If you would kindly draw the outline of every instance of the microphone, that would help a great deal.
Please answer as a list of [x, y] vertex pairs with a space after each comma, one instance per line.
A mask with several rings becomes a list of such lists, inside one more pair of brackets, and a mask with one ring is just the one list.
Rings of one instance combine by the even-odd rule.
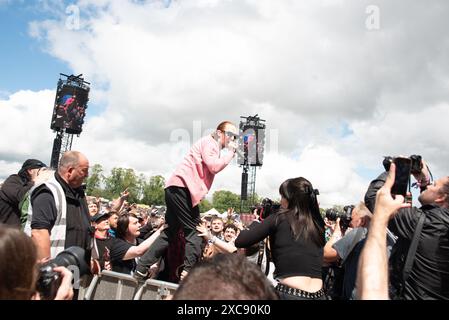
[[244, 158], [244, 153], [243, 155], [242, 151], [237, 148], [233, 150], [235, 150], [235, 153], [239, 154], [237, 155], [239, 156], [243, 158]]

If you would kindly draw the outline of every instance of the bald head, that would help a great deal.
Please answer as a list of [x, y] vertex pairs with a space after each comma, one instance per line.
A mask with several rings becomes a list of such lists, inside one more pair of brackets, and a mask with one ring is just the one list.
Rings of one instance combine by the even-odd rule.
[[84, 180], [84, 179], [88, 177], [89, 162], [87, 158], [81, 153], [77, 151], [69, 151], [64, 153], [61, 159], [59, 164], [58, 171], [59, 175], [66, 181], [68, 185], [74, 188], [77, 188], [81, 186]]

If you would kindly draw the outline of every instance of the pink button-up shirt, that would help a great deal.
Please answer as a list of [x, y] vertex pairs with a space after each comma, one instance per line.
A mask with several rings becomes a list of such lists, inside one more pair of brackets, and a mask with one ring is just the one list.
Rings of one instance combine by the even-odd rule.
[[166, 188], [172, 186], [185, 187], [190, 191], [192, 202], [192, 206], [195, 207], [203, 199], [210, 189], [216, 174], [225, 168], [231, 161], [234, 155], [234, 152], [230, 152], [222, 158], [220, 158], [220, 150], [218, 142], [210, 135], [209, 135], [202, 138], [194, 144], [187, 155], [166, 183]]

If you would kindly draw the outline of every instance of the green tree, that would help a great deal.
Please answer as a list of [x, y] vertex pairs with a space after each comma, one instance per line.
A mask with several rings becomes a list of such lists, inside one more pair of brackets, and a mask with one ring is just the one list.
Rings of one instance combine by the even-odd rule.
[[141, 192], [139, 186], [139, 179], [133, 169], [119, 168], [113, 168], [110, 175], [105, 178], [105, 193], [109, 199], [117, 198], [120, 194], [122, 192], [126, 189], [129, 191], [130, 195], [127, 201], [131, 203], [135, 202], [139, 202], [139, 195]]
[[147, 181], [143, 181], [143, 192], [142, 203], [149, 205], [165, 205], [165, 194], [164, 190], [165, 186], [165, 180], [163, 176], [157, 175], [158, 176], [153, 176]]
[[101, 165], [100, 164], [96, 164], [91, 168], [89, 176], [86, 180], [86, 192], [89, 196], [93, 196], [98, 197], [104, 196], [104, 191], [101, 187], [105, 178], [103, 174], [103, 169]]
[[229, 191], [222, 190], [220, 191], [216, 191], [213, 195], [213, 199], [212, 203], [213, 207], [221, 213], [227, 211], [228, 208], [233, 207], [237, 210], [239, 210], [240, 206], [240, 196], [236, 194]]
[[213, 206], [211, 202], [206, 199], [204, 199], [200, 202], [199, 206], [200, 212], [203, 213], [208, 211], [213, 208]]

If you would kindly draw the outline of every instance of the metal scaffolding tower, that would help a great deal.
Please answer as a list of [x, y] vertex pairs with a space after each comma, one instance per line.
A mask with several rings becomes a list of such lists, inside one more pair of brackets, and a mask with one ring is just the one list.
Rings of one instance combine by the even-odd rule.
[[[79, 136], [82, 130], [82, 125], [84, 121], [85, 110], [87, 107], [88, 96], [90, 89], [89, 82], [84, 81], [81, 74], [77, 76], [71, 75], [69, 76], [61, 73], [58, 81], [54, 108], [51, 126], [51, 129], [57, 133], [53, 143], [52, 153], [50, 162], [50, 166], [55, 169], [57, 168], [61, 157], [67, 151], [71, 150], [73, 141], [73, 137], [75, 134]], [[65, 97], [72, 97], [70, 106], [66, 99], [67, 105], [65, 110], [62, 102]], [[63, 120], [68, 120], [67, 109], [71, 111], [72, 118], [69, 126]], [[62, 110], [64, 110], [65, 114], [61, 115]], [[79, 122], [73, 122], [75, 118]], [[65, 79], [60, 78], [65, 76]]]
[[263, 163], [263, 158], [265, 139], [265, 120], [260, 119], [257, 114], [254, 116], [240, 117], [246, 121], [241, 120], [239, 128], [240, 128], [240, 133], [238, 157], [238, 162], [243, 168], [242, 174], [241, 191], [241, 202], [240, 211], [241, 213], [250, 211], [251, 207], [255, 206], [258, 199], [256, 199], [256, 179], [257, 167], [261, 167]]

